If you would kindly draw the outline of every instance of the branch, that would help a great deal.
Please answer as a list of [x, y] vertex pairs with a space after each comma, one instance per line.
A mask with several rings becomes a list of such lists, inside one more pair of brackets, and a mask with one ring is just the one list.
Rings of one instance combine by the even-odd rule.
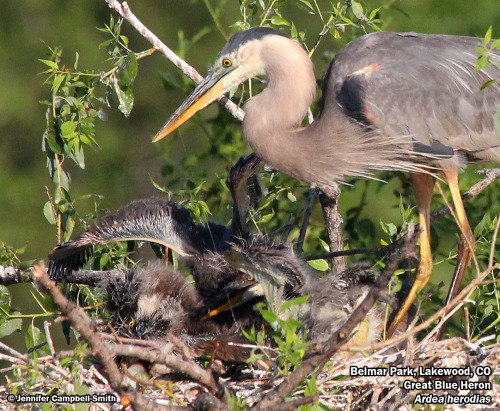
[[256, 408], [260, 410], [274, 406], [279, 403], [305, 378], [317, 369], [322, 367], [341, 346], [345, 344], [358, 323], [364, 318], [377, 299], [384, 295], [387, 286], [400, 261], [414, 255], [414, 250], [418, 237], [415, 233], [414, 226], [410, 224], [408, 232], [404, 237], [404, 243], [402, 248], [397, 250], [390, 256], [382, 273], [376, 283], [370, 290], [366, 297], [342, 327], [334, 333], [326, 343], [322, 344], [317, 344], [309, 348], [308, 353], [314, 353], [306, 358], [298, 368], [291, 374], [275, 389], [266, 395], [258, 404]]
[[[104, 278], [109, 277], [124, 278], [125, 271], [117, 269], [112, 269], [114, 270], [105, 271], [83, 270], [73, 271], [66, 276], [64, 283], [80, 284], [92, 286], [97, 286]], [[31, 276], [34, 269], [33, 266], [27, 270], [20, 270], [13, 267], [4, 267], [0, 266], [0, 285], [3, 285], [7, 286], [15, 284], [31, 282], [33, 281]], [[47, 271], [45, 268], [41, 268], [42, 270]]]
[[61, 292], [54, 281], [50, 280], [49, 276], [44, 268], [40, 266], [35, 266], [33, 270], [33, 280], [51, 294], [54, 301], [59, 307], [61, 311], [71, 323], [74, 329], [79, 332], [88, 343], [95, 355], [99, 357], [103, 365], [103, 369], [113, 390], [121, 395], [122, 397], [127, 396], [136, 409], [156, 411], [169, 409], [145, 398], [141, 392], [135, 390], [129, 386], [114, 360], [114, 354], [108, 349], [96, 330], [95, 325], [82, 308], [67, 299]]
[[6, 267], [0, 266], [0, 284], [7, 286], [14, 284], [22, 283], [27, 282], [32, 282], [30, 274], [31, 270], [26, 271], [20, 270], [13, 267]]
[[169, 355], [159, 351], [153, 350], [149, 347], [143, 347], [127, 344], [106, 343], [106, 346], [116, 355], [122, 356], [135, 357], [153, 363], [159, 363], [175, 369], [175, 370], [188, 376], [193, 380], [207, 387], [211, 392], [216, 394], [223, 393], [223, 387], [218, 384], [211, 372], [201, 367], [194, 362], [186, 361], [179, 357], [174, 355]]
[[[467, 202], [476, 196], [495, 181], [500, 178], [500, 168], [496, 168], [492, 169], [486, 169], [478, 170], [476, 174], [485, 175], [485, 177], [477, 183], [472, 186], [466, 193], [462, 195], [463, 202]], [[454, 211], [454, 203], [450, 201], [449, 206], [445, 204], [441, 209], [434, 211], [431, 215], [431, 222], [433, 222], [445, 215], [450, 213], [452, 208]]]
[[[329, 186], [321, 187], [321, 192], [319, 197], [322, 208], [328, 234], [329, 238], [329, 246], [331, 251], [342, 251], [344, 248], [344, 242], [342, 232], [343, 219], [338, 210], [338, 203], [341, 192], [340, 187], [337, 183], [333, 183]], [[341, 257], [336, 259], [331, 259], [333, 273], [339, 273], [343, 271], [347, 268], [345, 258]]]
[[[147, 40], [151, 43], [153, 47], [159, 51], [186, 75], [197, 83], [200, 83], [203, 78], [196, 70], [177, 55], [168, 47], [137, 18], [131, 11], [127, 2], [120, 3], [118, 0], [105, 0], [109, 7], [117, 12], [127, 21]], [[244, 111], [226, 97], [221, 97], [218, 100], [228, 111], [234, 117], [239, 120], [243, 120], [244, 115]]]

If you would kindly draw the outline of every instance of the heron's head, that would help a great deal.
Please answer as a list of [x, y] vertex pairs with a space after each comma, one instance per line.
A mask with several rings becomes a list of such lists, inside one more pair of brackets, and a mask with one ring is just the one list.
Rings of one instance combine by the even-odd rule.
[[237, 86], [252, 77], [265, 74], [265, 61], [266, 57], [263, 52], [263, 40], [268, 36], [285, 36], [272, 28], [253, 28], [248, 30], [239, 32], [232, 36], [220, 53], [205, 79], [198, 85], [194, 91], [175, 112], [154, 138], [153, 142], [159, 141], [177, 128], [199, 111], [231, 89]]

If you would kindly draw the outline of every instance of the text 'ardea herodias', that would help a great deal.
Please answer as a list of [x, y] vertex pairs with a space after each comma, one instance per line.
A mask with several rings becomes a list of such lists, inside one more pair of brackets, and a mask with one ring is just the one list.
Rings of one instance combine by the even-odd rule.
[[[299, 43], [270, 28], [255, 28], [235, 34], [224, 47], [208, 75], [159, 132], [153, 141], [158, 141], [178, 127], [198, 111], [233, 87], [254, 76], [264, 75], [268, 77], [268, 87], [245, 103], [244, 136], [258, 156], [271, 166], [298, 179], [321, 187], [349, 176], [366, 176], [377, 170], [410, 170], [419, 209], [419, 217], [422, 230], [420, 241], [420, 264], [415, 282], [406, 301], [393, 326], [397, 324], [430, 277], [432, 266], [429, 217], [434, 178], [429, 172], [429, 163], [438, 169], [450, 188], [462, 234], [459, 246], [459, 259], [447, 302], [456, 293], [471, 257], [475, 239], [466, 217], [458, 186], [458, 170], [469, 161], [500, 161], [500, 140], [494, 130], [493, 116], [500, 102], [500, 71], [497, 64], [476, 71], [476, 50], [481, 44], [480, 39], [460, 36], [381, 32], [365, 35], [349, 44], [339, 52], [324, 75], [323, 104], [319, 117], [309, 126], [302, 129], [301, 123], [315, 97], [316, 83], [311, 60]], [[500, 64], [500, 51], [492, 51], [490, 58]], [[492, 79], [494, 83], [487, 87], [481, 87]]]

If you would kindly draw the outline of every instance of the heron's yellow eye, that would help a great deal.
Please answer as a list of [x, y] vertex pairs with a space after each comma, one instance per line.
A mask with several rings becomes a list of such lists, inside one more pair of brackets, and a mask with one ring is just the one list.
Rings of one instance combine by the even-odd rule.
[[132, 320], [128, 323], [129, 327], [133, 328], [135, 325], [135, 320]]
[[231, 67], [232, 65], [232, 61], [229, 59], [226, 58], [222, 60], [222, 64], [226, 67]]
[[254, 279], [254, 277], [250, 275], [249, 275], [246, 277], [247, 281], [253, 281]]

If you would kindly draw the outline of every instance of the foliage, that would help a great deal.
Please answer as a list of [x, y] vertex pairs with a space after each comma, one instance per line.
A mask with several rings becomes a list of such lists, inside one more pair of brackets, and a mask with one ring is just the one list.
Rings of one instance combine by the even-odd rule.
[[[269, 324], [267, 338], [271, 338], [277, 346], [277, 356], [265, 347], [266, 331], [262, 330], [257, 331], [254, 327], [248, 332], [242, 330], [245, 336], [252, 342], [256, 344], [258, 348], [254, 349], [251, 356], [248, 361], [253, 362], [264, 359], [272, 363], [276, 361], [280, 373], [284, 375], [289, 375], [290, 371], [298, 366], [307, 348], [310, 344], [307, 340], [307, 336], [303, 327], [290, 310], [294, 307], [304, 305], [307, 300], [308, 296], [303, 296], [288, 301], [281, 306], [279, 313], [266, 309], [264, 303], [257, 304], [257, 307], [264, 320]], [[257, 351], [261, 352], [259, 355]]]

